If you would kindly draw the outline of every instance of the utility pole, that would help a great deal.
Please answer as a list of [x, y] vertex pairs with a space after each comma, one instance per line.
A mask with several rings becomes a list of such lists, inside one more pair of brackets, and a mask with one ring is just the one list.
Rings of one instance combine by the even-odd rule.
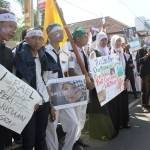
[[38, 13], [39, 25], [43, 25], [44, 19], [44, 14], [45, 10], [46, 0], [37, 0], [37, 5]]
[[33, 8], [33, 4], [32, 0], [24, 0], [24, 14], [25, 26], [28, 27], [33, 27], [34, 21], [34, 19], [33, 14], [34, 16]]

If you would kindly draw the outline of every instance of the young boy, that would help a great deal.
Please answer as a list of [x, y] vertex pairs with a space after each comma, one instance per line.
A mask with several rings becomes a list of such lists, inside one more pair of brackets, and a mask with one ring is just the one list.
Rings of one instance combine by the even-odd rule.
[[47, 79], [46, 73], [49, 69], [49, 65], [45, 53], [45, 49], [43, 46], [44, 42], [43, 33], [39, 28], [28, 29], [25, 39], [25, 41], [20, 49], [16, 49], [15, 59], [16, 75], [20, 78], [26, 82], [32, 87], [37, 90], [41, 97], [42, 97], [43, 101], [42, 105], [39, 106], [38, 109], [36, 107], [34, 114], [25, 128], [22, 133], [23, 141], [23, 150], [33, 150], [33, 148], [36, 150], [45, 150], [46, 146], [45, 140], [47, 123], [48, 121], [48, 117], [49, 113], [50, 105], [49, 97], [45, 82]]

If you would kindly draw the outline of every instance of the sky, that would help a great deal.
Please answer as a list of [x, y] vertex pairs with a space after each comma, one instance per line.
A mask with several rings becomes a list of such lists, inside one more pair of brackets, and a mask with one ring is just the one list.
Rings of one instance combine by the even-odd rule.
[[[62, 9], [64, 14], [64, 17], [67, 23], [72, 23], [81, 21], [86, 20], [102, 17], [109, 16], [120, 21], [121, 22], [130, 26], [135, 26], [135, 18], [138, 16], [145, 16], [145, 18], [150, 19], [149, 6], [150, 8], [150, 0], [57, 0], [57, 1], [59, 5]], [[12, 11], [19, 17], [20, 17], [22, 13], [21, 10], [20, 6], [14, 1], [16, 0], [7, 0], [12, 3], [11, 4]], [[33, 0], [35, 6], [37, 0]]]

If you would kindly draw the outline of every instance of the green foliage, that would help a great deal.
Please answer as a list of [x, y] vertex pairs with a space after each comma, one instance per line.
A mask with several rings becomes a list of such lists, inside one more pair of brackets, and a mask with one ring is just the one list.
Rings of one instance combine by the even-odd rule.
[[16, 0], [21, 6], [23, 9], [24, 1], [24, 0]]
[[25, 28], [24, 23], [24, 22], [23, 18], [19, 18], [21, 19], [17, 19], [17, 22], [18, 24], [15, 36], [13, 39], [15, 41], [20, 41], [22, 32]]
[[0, 7], [8, 9], [10, 9], [10, 3], [5, 0], [0, 0]]
[[15, 41], [20, 41], [22, 32], [25, 28], [23, 25], [22, 27], [18, 27], [14, 38], [12, 39]]

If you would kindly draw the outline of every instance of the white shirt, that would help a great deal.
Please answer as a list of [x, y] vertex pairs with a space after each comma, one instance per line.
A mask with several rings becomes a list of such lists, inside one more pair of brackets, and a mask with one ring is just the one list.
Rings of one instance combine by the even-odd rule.
[[[75, 55], [74, 52], [72, 53], [73, 61], [72, 63], [74, 63], [72, 67], [71, 65], [69, 68], [73, 68], [74, 69], [76, 74], [79, 75], [83, 75], [82, 71], [81, 70], [80, 65], [78, 63]], [[84, 64], [85, 64], [84, 61], [83, 53], [86, 55], [83, 49], [84, 48], [81, 48], [77, 47], [78, 52], [83, 63]], [[83, 51], [83, 52], [82, 53], [82, 51]], [[88, 62], [88, 59], [87, 60]]]
[[[73, 67], [75, 66], [71, 64], [69, 60], [70, 58], [70, 53], [68, 53], [68, 52], [61, 49], [60, 48], [59, 52], [56, 52], [60, 55], [59, 56], [61, 67], [63, 74], [63, 76], [65, 72], [68, 72], [68, 67], [69, 69], [71, 65]], [[46, 47], [46, 52], [53, 57], [56, 62], [57, 62], [57, 57], [55, 53], [56, 51], [55, 52], [52, 50], [55, 50], [51, 44], [47, 44], [49, 45]], [[48, 74], [48, 79], [54, 79], [58, 78], [58, 73], [56, 72], [55, 74], [53, 71], [49, 71]]]
[[37, 90], [43, 99], [44, 102], [48, 102], [49, 100], [49, 95], [45, 84], [43, 80], [44, 80], [44, 76], [46, 79], [46, 72], [44, 72], [43, 77], [42, 79], [41, 72], [41, 65], [40, 60], [38, 54], [36, 58], [35, 57], [36, 71], [36, 84]]

